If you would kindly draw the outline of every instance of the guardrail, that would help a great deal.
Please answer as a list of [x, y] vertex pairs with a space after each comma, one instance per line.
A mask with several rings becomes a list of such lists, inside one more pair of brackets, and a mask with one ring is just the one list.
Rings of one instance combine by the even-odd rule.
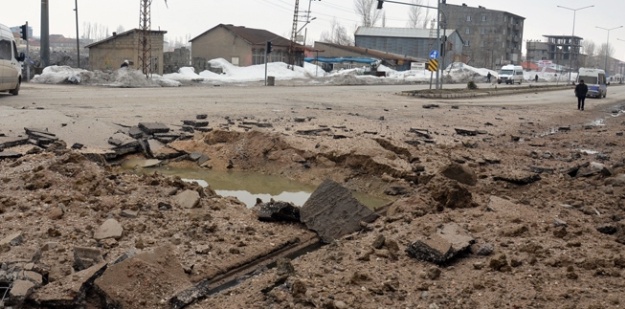
[[552, 91], [569, 89], [573, 89], [575, 87], [567, 84], [565, 85], [539, 85], [531, 84], [527, 86], [508, 87], [481, 89], [469, 89], [465, 88], [461, 89], [425, 90], [405, 91], [398, 94], [400, 95], [407, 96], [411, 96], [428, 99], [450, 99], [471, 98], [491, 96], [516, 94], [540, 91]]

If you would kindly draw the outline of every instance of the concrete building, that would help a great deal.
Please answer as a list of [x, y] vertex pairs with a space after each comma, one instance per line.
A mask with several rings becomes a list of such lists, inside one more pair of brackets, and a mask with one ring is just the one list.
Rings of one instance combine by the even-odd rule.
[[[139, 58], [139, 41], [141, 29], [133, 29], [122, 33], [116, 34], [103, 40], [90, 44], [85, 47], [89, 49], [89, 63], [92, 70], [113, 70], [118, 69], [125, 60], [130, 60], [132, 68], [140, 69]], [[158, 74], [163, 74], [164, 60], [163, 61], [164, 39], [164, 35], [167, 31], [158, 31], [152, 30], [149, 34], [149, 40], [151, 63], [151, 72]]]
[[475, 7], [470, 7], [465, 4], [459, 5], [441, 4], [442, 22], [443, 27], [456, 29], [462, 37], [465, 44], [464, 52], [468, 57], [467, 64], [476, 67], [481, 67], [493, 69], [497, 69], [506, 64], [519, 64], [522, 60], [523, 27], [525, 18], [508, 12], [487, 9], [483, 6]]
[[[268, 41], [272, 42], [272, 51], [268, 56], [268, 62], [289, 62], [289, 56], [288, 51], [291, 44], [290, 40], [265, 30], [242, 27], [228, 24], [219, 24], [190, 40], [191, 44], [191, 53], [193, 64], [197, 72], [208, 69], [207, 61], [218, 58], [224, 58], [234, 65], [241, 66], [247, 66], [261, 64], [265, 63], [265, 48]], [[294, 63], [299, 66], [303, 66], [304, 52], [304, 47], [295, 43]]]
[[[365, 48], [411, 57], [428, 59], [432, 50], [439, 50], [436, 29], [398, 28], [359, 27], [355, 34], [355, 46]], [[447, 29], [445, 33], [447, 40], [445, 55], [445, 64], [455, 61], [463, 61], [463, 41], [458, 32], [452, 29]]]

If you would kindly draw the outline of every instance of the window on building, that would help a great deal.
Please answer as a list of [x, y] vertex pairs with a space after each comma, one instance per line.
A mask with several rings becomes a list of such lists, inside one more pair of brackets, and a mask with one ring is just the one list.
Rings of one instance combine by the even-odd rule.
[[465, 46], [472, 46], [470, 44], [470, 40], [466, 40], [465, 42]]
[[470, 28], [466, 28], [465, 30], [465, 34], [469, 35], [470, 33]]
[[484, 35], [485, 33], [486, 35], [486, 29], [484, 28], [480, 28], [480, 34]]
[[260, 48], [262, 49], [252, 49], [252, 64], [254, 65], [263, 64], [265, 59], [264, 56], [265, 51], [264, 48]]
[[487, 19], [486, 15], [482, 15], [482, 22], [488, 21], [487, 20]]
[[504, 22], [507, 22], [507, 16], [504, 16]]
[[471, 15], [467, 15], [466, 17], [466, 21], [469, 22], [471, 22]]

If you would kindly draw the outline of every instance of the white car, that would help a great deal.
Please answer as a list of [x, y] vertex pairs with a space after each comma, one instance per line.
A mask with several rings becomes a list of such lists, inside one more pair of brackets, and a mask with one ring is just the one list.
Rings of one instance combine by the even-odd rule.
[[13, 35], [13, 34], [7, 26], [0, 24], [0, 92], [8, 92], [14, 95], [18, 95], [22, 79], [22, 65], [21, 63], [25, 57], [22, 53], [18, 55], [17, 48]]

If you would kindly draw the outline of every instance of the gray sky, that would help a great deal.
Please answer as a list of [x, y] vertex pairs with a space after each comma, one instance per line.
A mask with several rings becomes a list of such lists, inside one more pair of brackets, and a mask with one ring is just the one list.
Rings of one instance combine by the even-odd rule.
[[[286, 37], [290, 36], [294, 10], [294, 0], [168, 0], [169, 9], [165, 5], [164, 0], [153, 0], [152, 9], [152, 29], [168, 30], [167, 39], [171, 41], [192, 38], [220, 23], [265, 29]], [[463, 0], [447, 0], [447, 3], [459, 5], [463, 3], [475, 7], [481, 5], [489, 9], [505, 11], [525, 17], [524, 40], [542, 40], [544, 34], [557, 35], [571, 35], [573, 28], [573, 12], [556, 6], [560, 5], [575, 9], [591, 5], [596, 7], [576, 11], [575, 35], [594, 42], [599, 46], [608, 40], [608, 31], [596, 28], [597, 26], [608, 29], [625, 25], [625, 0]], [[139, 27], [139, 12], [140, 0], [78, 0], [79, 25], [82, 29], [84, 22], [107, 26], [111, 33], [121, 26], [126, 30]], [[308, 43], [319, 39], [322, 32], [329, 29], [334, 17], [350, 31], [354, 31], [360, 20], [354, 12], [353, 0], [311, 0], [311, 16], [317, 18], [308, 25]], [[0, 22], [11, 27], [23, 24], [27, 20], [32, 27], [37, 37], [40, 32], [40, 0], [2, 0], [2, 10], [0, 14]], [[50, 0], [50, 33], [75, 37], [75, 17], [73, 0]], [[408, 21], [408, 6], [390, 3], [385, 3], [387, 27], [405, 27]], [[625, 42], [616, 39], [625, 40], [625, 28], [609, 31], [609, 44], [615, 51], [614, 57], [625, 61]], [[308, 9], [309, 1], [300, 0], [300, 13], [304, 14]], [[436, 0], [429, 0], [432, 6], [436, 6]]]

